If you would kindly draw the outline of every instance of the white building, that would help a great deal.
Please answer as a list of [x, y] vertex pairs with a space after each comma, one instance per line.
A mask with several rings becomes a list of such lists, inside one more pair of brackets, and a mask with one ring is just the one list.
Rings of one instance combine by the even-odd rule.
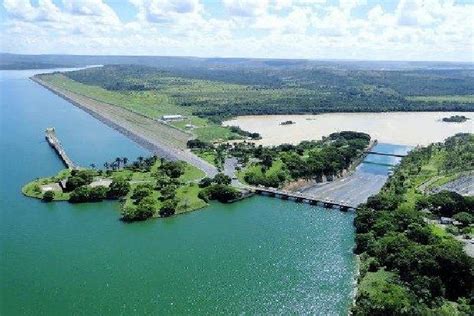
[[183, 119], [185, 118], [181, 115], [163, 115], [162, 118], [162, 120], [167, 121], [178, 121]]

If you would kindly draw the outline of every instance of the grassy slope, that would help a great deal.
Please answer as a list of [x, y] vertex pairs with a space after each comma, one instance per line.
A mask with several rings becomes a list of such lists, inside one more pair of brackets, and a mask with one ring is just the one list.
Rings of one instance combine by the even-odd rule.
[[163, 115], [176, 114], [180, 114], [186, 117], [184, 120], [170, 123], [173, 126], [186, 131], [185, 125], [189, 124], [195, 127], [191, 132], [198, 138], [205, 141], [209, 141], [226, 140], [239, 138], [239, 136], [231, 132], [228, 128], [222, 127], [212, 123], [205, 119], [191, 115], [191, 108], [177, 105], [172, 96], [175, 96], [180, 92], [174, 88], [163, 91], [158, 91], [154, 90], [150, 91], [110, 91], [97, 86], [88, 85], [77, 82], [61, 74], [50, 74], [46, 75], [42, 75], [41, 79], [55, 86], [68, 91], [85, 96], [94, 100], [114, 105], [119, 106], [135, 113], [154, 119], [159, 118]]

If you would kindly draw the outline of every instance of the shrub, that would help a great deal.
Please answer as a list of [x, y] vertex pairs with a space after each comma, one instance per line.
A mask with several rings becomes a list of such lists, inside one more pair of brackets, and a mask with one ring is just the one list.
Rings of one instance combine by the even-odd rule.
[[108, 188], [107, 188], [104, 186], [95, 186], [97, 187], [90, 188], [89, 191], [89, 201], [101, 201], [107, 197]]
[[235, 189], [230, 186], [226, 185], [219, 184], [215, 184], [206, 188], [199, 193], [198, 197], [205, 201], [213, 200], [217, 200], [224, 203], [228, 202], [240, 197], [241, 193]]
[[159, 211], [159, 215], [162, 217], [168, 217], [174, 215], [176, 210], [177, 205], [177, 201], [173, 199], [168, 199], [163, 202], [161, 207]]
[[69, 202], [74, 203], [80, 203], [89, 201], [89, 196], [90, 192], [89, 188], [85, 186], [82, 186], [77, 188], [72, 191], [69, 198]]
[[107, 197], [111, 199], [116, 199], [121, 197], [127, 195], [130, 190], [130, 186], [129, 182], [124, 179], [120, 177], [112, 180], [107, 193]]
[[43, 194], [42, 199], [45, 202], [49, 202], [53, 201], [55, 196], [55, 192], [50, 190], [51, 191], [47, 191]]

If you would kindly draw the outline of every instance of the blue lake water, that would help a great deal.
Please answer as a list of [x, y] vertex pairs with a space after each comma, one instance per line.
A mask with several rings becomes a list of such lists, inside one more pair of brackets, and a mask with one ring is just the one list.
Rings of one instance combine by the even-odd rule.
[[32, 71], [1, 71], [0, 76], [0, 176], [0, 247], [1, 253], [0, 276], [0, 315], [129, 314], [235, 314], [245, 312], [252, 314], [295, 314], [343, 315], [347, 313], [351, 298], [354, 269], [352, 250], [354, 243], [353, 214], [264, 197], [256, 197], [230, 205], [214, 204], [203, 210], [163, 220], [153, 220], [142, 223], [126, 224], [119, 221], [118, 204], [113, 202], [73, 205], [66, 202], [45, 204], [21, 195], [21, 186], [34, 178], [54, 174], [64, 166], [44, 140], [44, 128], [54, 127], [71, 157], [80, 165], [101, 164], [118, 156], [136, 157], [147, 153], [133, 142], [28, 79]]

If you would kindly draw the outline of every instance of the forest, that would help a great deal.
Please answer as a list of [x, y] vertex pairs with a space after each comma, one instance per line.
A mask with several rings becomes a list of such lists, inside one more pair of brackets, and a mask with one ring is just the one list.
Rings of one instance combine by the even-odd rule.
[[157, 102], [164, 96], [175, 104], [197, 116], [208, 118], [218, 122], [226, 118], [239, 115], [264, 114], [292, 114], [336, 112], [427, 111], [451, 110], [462, 111], [474, 111], [474, 71], [470, 69], [414, 69], [402, 70], [356, 69], [341, 65], [296, 63], [268, 64], [234, 64], [229, 62], [212, 67], [207, 64], [184, 67], [153, 67], [141, 65], [109, 65], [65, 73], [69, 78], [81, 83], [119, 92], [136, 92], [151, 91], [157, 94]]
[[356, 246], [355, 251], [361, 258], [358, 292], [353, 311], [354, 315], [473, 315], [474, 277], [474, 260], [465, 253], [460, 242], [454, 239], [452, 234], [441, 229], [436, 220], [441, 216], [453, 216], [459, 220], [459, 224], [464, 234], [472, 233], [470, 225], [474, 217], [474, 199], [451, 192], [444, 191], [429, 196], [417, 190], [418, 185], [436, 176], [474, 169], [474, 136], [470, 134], [458, 134], [441, 143], [415, 149], [403, 160], [378, 194], [369, 198], [366, 204], [360, 206], [355, 218], [356, 236]]

